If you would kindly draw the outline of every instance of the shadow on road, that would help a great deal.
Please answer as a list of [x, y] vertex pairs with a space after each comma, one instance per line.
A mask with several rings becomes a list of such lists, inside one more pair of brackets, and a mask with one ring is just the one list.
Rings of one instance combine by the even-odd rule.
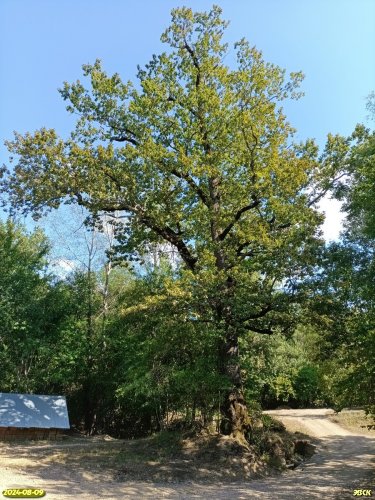
[[[169, 484], [162, 484], [132, 481], [119, 483], [115, 479], [105, 480], [105, 467], [95, 469], [94, 464], [78, 458], [70, 465], [52, 460], [43, 464], [37, 461], [38, 452], [29, 445], [12, 447], [18, 458], [23, 456], [32, 460], [32, 466], [20, 471], [25, 484], [46, 488], [49, 500], [63, 500], [72, 498], [103, 499], [108, 500], [134, 498], [163, 498], [186, 499], [192, 498], [241, 499], [259, 498], [264, 499], [316, 499], [320, 498], [337, 499], [353, 498], [353, 489], [374, 489], [375, 484], [374, 461], [375, 456], [374, 439], [366, 436], [351, 435], [327, 437], [319, 441], [317, 452], [310, 460], [295, 470], [285, 472], [278, 476], [246, 483], [231, 483], [216, 481], [212, 483], [203, 482], [199, 483], [185, 482]], [[48, 445], [43, 452], [48, 458]]]

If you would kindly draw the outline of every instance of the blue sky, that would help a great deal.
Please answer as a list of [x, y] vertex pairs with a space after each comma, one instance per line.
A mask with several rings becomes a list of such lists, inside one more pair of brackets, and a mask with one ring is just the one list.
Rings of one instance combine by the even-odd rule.
[[[170, 9], [184, 4], [196, 10], [208, 10], [214, 2], [203, 0], [91, 0], [0, 0], [0, 95], [1, 103], [0, 126], [0, 163], [6, 163], [8, 155], [2, 141], [12, 137], [13, 129], [21, 132], [32, 131], [43, 126], [54, 128], [62, 135], [67, 135], [73, 123], [57, 90], [64, 81], [72, 81], [81, 77], [81, 65], [101, 58], [107, 72], [118, 72], [125, 80], [134, 78], [137, 64], [145, 64], [152, 54], [164, 50], [159, 37], [170, 21]], [[312, 136], [322, 145], [327, 132], [349, 134], [357, 122], [366, 122], [366, 97], [375, 87], [375, 0], [223, 0], [215, 2], [223, 8], [223, 16], [231, 22], [226, 37], [229, 43], [244, 37], [263, 51], [265, 59], [292, 71], [302, 70], [306, 76], [303, 86], [305, 97], [286, 106], [287, 116], [298, 131], [297, 140]]]

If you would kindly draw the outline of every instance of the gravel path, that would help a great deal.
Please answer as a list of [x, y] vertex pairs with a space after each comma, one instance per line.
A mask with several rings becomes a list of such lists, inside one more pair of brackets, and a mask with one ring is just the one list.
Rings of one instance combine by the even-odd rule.
[[[100, 483], [92, 471], [86, 471], [82, 468], [72, 469], [60, 463], [38, 463], [38, 455], [24, 456], [25, 445], [12, 445], [0, 444], [0, 490], [14, 486], [21, 487], [29, 485], [47, 490], [46, 500], [80, 499], [85, 500], [105, 499], [110, 500], [154, 498], [187, 499], [201, 498], [208, 499], [296, 499], [340, 499], [353, 498], [353, 489], [372, 489], [375, 497], [374, 467], [375, 451], [375, 438], [349, 432], [327, 419], [327, 415], [331, 410], [283, 410], [268, 412], [284, 422], [298, 422], [308, 429], [311, 434], [319, 439], [317, 453], [305, 464], [293, 471], [288, 471], [277, 477], [245, 483], [219, 484], [194, 483], [162, 484], [135, 482], [119, 483], [110, 479]], [[52, 443], [47, 445], [53, 452], [57, 445]]]

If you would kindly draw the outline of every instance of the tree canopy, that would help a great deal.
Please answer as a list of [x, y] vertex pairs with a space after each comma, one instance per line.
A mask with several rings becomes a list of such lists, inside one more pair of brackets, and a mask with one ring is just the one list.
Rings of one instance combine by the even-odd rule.
[[[373, 205], [375, 193], [375, 134], [362, 125], [357, 125], [353, 133], [347, 138], [341, 138], [342, 150], [341, 165], [345, 175], [335, 188], [335, 196], [342, 201], [346, 216], [341, 242], [331, 244], [326, 250], [318, 285], [319, 293], [318, 305], [324, 308], [318, 308], [319, 313], [330, 318], [330, 325], [326, 332], [325, 339], [331, 359], [326, 364], [326, 373], [331, 378], [328, 391], [338, 408], [348, 405], [363, 405], [375, 416], [375, 402], [374, 398], [375, 376], [374, 362], [375, 332], [374, 302], [375, 296], [375, 223]], [[373, 100], [369, 99], [369, 107], [375, 117]]]
[[[230, 47], [222, 40], [228, 23], [221, 19], [221, 8], [215, 7], [209, 12], [198, 13], [186, 8], [173, 9], [171, 26], [160, 37], [169, 50], [152, 58], [145, 68], [139, 68], [136, 82], [123, 82], [118, 74], [107, 75], [99, 61], [83, 66], [85, 82], [65, 83], [60, 92], [70, 112], [78, 116], [76, 127], [68, 139], [59, 138], [54, 130], [42, 129], [34, 133], [18, 134], [7, 145], [16, 162], [13, 170], [3, 170], [2, 187], [13, 209], [39, 216], [63, 203], [77, 203], [88, 209], [95, 224], [102, 214], [113, 215], [119, 254], [124, 258], [138, 257], [151, 244], [167, 242], [178, 251], [182, 264], [166, 285], [170, 302], [184, 312], [185, 321], [201, 326], [201, 336], [208, 339], [222, 391], [223, 431], [240, 435], [249, 423], [243, 392], [244, 373], [239, 356], [239, 338], [246, 351], [249, 332], [270, 334], [293, 323], [293, 307], [298, 298], [298, 285], [315, 267], [317, 250], [321, 242], [319, 228], [323, 218], [315, 206], [341, 176], [342, 163], [338, 160], [338, 138], [330, 136], [324, 154], [318, 158], [318, 148], [311, 139], [300, 145], [292, 141], [294, 131], [283, 113], [282, 101], [300, 97], [299, 86], [304, 76], [298, 71], [287, 76], [284, 70], [264, 60], [260, 51], [243, 39], [235, 44], [236, 63], [225, 65]], [[195, 357], [202, 346], [197, 344]]]

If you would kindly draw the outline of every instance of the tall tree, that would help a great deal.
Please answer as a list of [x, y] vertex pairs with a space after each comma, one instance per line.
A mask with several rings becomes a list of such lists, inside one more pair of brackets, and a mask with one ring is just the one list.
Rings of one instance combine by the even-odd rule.
[[[375, 317], [374, 313], [375, 293], [375, 222], [373, 204], [375, 193], [375, 133], [358, 124], [352, 135], [347, 138], [340, 138], [337, 143], [341, 144], [339, 157], [345, 174], [335, 191], [336, 197], [343, 202], [343, 210], [346, 216], [341, 242], [332, 245], [327, 249], [323, 272], [319, 277], [319, 298], [317, 302], [319, 312], [329, 318], [330, 327], [326, 328], [327, 351], [330, 356], [334, 353], [334, 360], [327, 363], [327, 370], [333, 383], [331, 389], [332, 397], [337, 406], [364, 405], [375, 416], [375, 370], [374, 366], [375, 344]], [[369, 109], [372, 110], [373, 100], [369, 100]]]
[[56, 319], [53, 312], [46, 314], [46, 308], [50, 295], [49, 279], [46, 269], [46, 259], [48, 251], [48, 242], [40, 230], [28, 235], [23, 227], [8, 220], [0, 223], [0, 361], [2, 369], [2, 390], [31, 390], [36, 386], [33, 379], [40, 355], [39, 348], [50, 335], [53, 330], [53, 324]]
[[218, 371], [228, 382], [222, 406], [224, 431], [241, 437], [249, 422], [242, 386], [243, 382], [239, 350], [239, 337], [247, 338], [248, 332], [272, 333], [272, 326], [284, 320], [294, 294], [294, 284], [303, 278], [313, 264], [321, 216], [313, 207], [334, 183], [336, 163], [317, 160], [317, 148], [312, 141], [297, 145], [292, 142], [293, 130], [283, 113], [280, 103], [287, 98], [298, 98], [302, 73], [291, 73], [288, 80], [283, 69], [264, 61], [260, 52], [243, 39], [235, 44], [237, 63], [234, 69], [223, 64], [230, 51], [222, 39], [227, 23], [221, 19], [221, 9], [215, 6], [209, 13], [195, 13], [187, 7], [173, 10], [171, 24], [160, 39], [169, 46], [169, 51], [153, 57], [144, 69], [139, 68], [137, 84], [123, 83], [118, 74], [107, 76], [99, 61], [82, 67], [89, 82], [88, 89], [80, 82], [65, 84], [61, 92], [69, 111], [80, 116], [70, 140], [60, 140], [54, 130], [41, 129], [33, 134], [18, 135], [7, 146], [17, 159], [14, 171], [3, 173], [2, 189], [8, 193], [12, 207], [37, 217], [62, 203], [77, 203], [87, 208], [94, 219], [101, 214], [122, 213], [123, 219], [117, 219], [117, 236], [123, 256], [141, 253], [151, 244], [168, 243], [178, 251], [182, 264], [178, 278], [190, 302], [190, 319], [211, 324], [217, 335], [215, 351]]

